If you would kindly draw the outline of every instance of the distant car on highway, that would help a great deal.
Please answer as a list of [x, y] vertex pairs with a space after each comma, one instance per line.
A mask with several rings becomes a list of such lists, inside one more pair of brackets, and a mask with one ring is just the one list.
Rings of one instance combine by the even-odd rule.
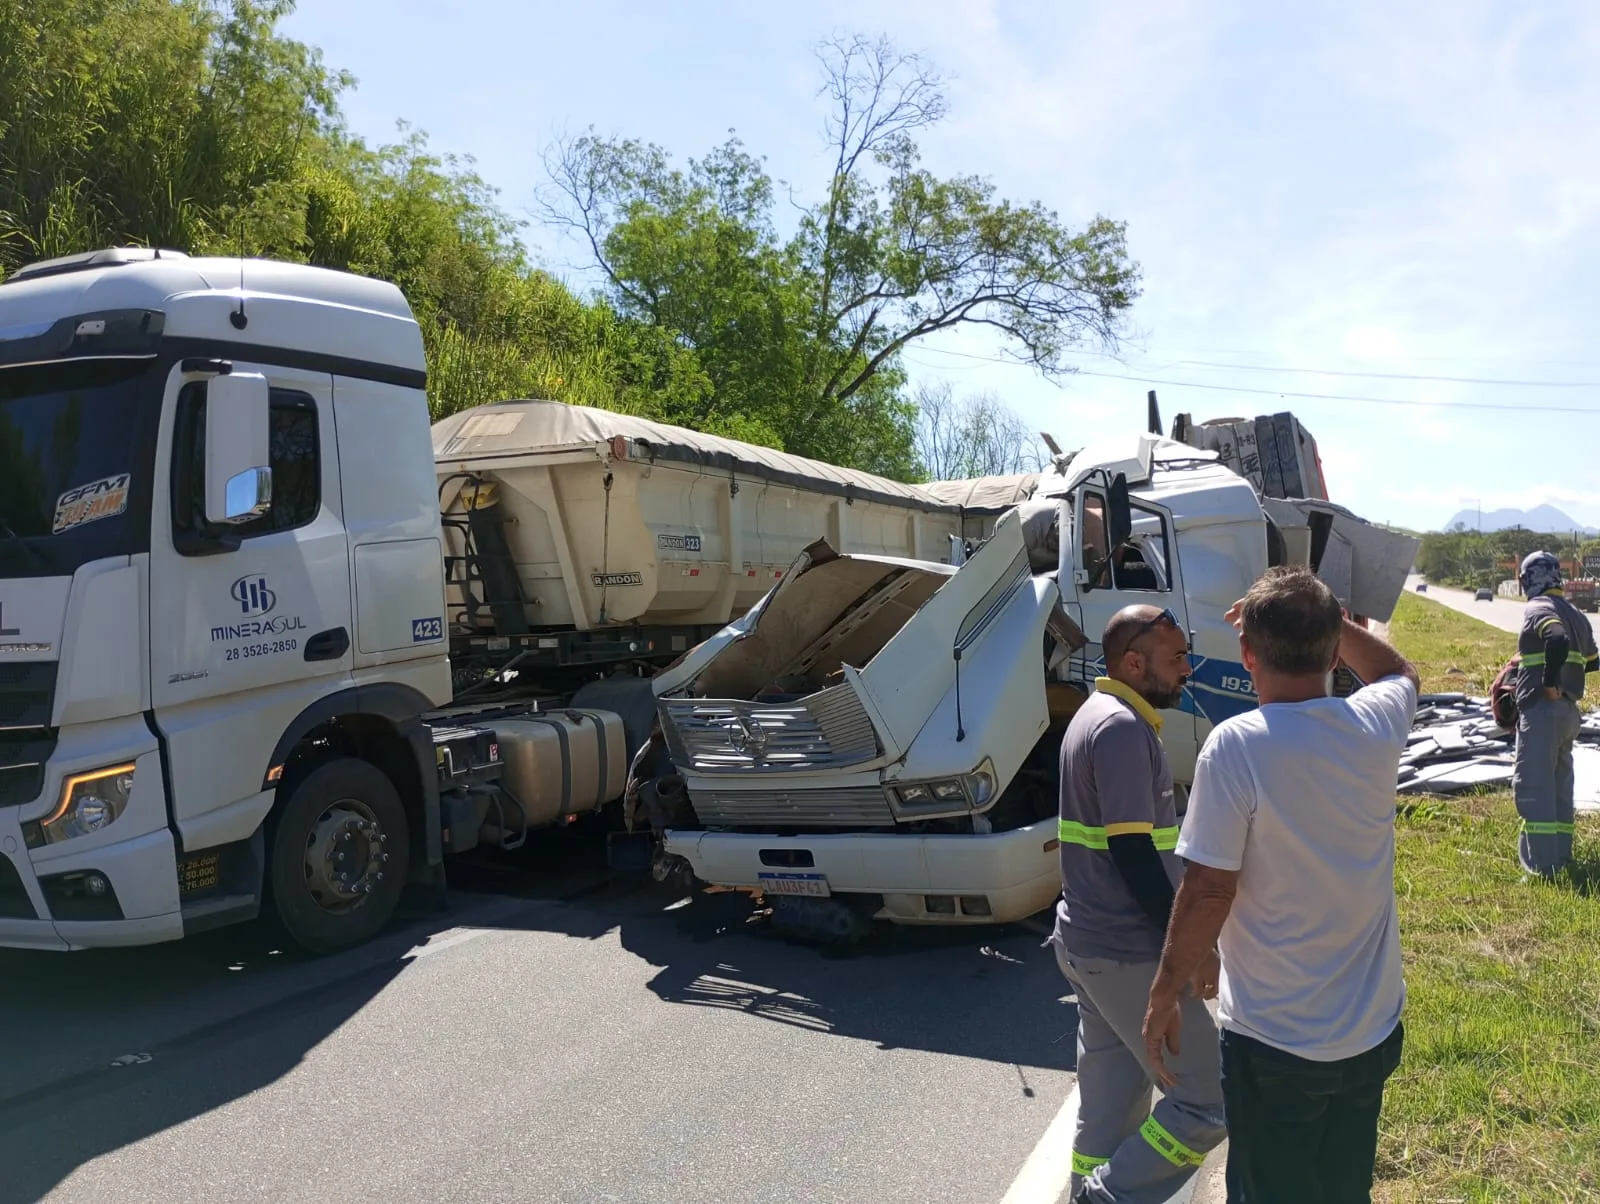
[[1480, 601], [1492, 601], [1494, 597], [1493, 591], [1485, 586], [1477, 590], [1475, 596], [1475, 600]]

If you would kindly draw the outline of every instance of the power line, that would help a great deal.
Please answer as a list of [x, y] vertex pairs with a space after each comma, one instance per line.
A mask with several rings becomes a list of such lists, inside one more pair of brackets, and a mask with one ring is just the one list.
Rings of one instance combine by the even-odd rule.
[[1329, 400], [1423, 408], [1491, 410], [1495, 411], [1582, 414], [1600, 416], [1600, 408], [1567, 406], [1524, 405], [1499, 403], [1445, 401], [1435, 402], [1412, 399], [1386, 398], [1262, 389], [1155, 378], [1142, 376], [1101, 372], [1079, 368], [1075, 374], [1164, 386], [1301, 399]]
[[[1193, 366], [1245, 372], [1309, 374], [1348, 378], [1395, 380], [1515, 387], [1564, 388], [1600, 388], [1600, 380], [1582, 381], [1561, 381], [1474, 377], [1405, 373], [1392, 373], [1235, 363], [1193, 359], [1178, 359], [1165, 362], [1151, 370], [1164, 371], [1172, 367]], [[1025, 360], [1001, 357], [983, 356], [938, 347], [927, 347], [920, 350], [999, 364], [1027, 364]], [[1064, 354], [1126, 362], [1111, 354], [1070, 347], [1062, 350]]]
[[[1085, 368], [1076, 368], [1075, 375], [1121, 380], [1152, 385], [1288, 398], [1338, 401], [1420, 408], [1459, 409], [1532, 413], [1558, 413], [1600, 416], [1600, 407], [1533, 405], [1506, 403], [1448, 401], [1431, 401], [1266, 389], [1167, 379], [1138, 375], [1103, 372]], [[939, 348], [926, 347], [918, 349], [992, 364], [1026, 366], [1026, 361], [974, 354]]]
[[1310, 374], [1337, 377], [1504, 386], [1554, 388], [1600, 388], [1600, 381], [1549, 381], [1467, 377], [1398, 373], [1386, 373], [1222, 363], [1202, 360], [1172, 360], [1169, 366], [1195, 366], [1249, 372]]

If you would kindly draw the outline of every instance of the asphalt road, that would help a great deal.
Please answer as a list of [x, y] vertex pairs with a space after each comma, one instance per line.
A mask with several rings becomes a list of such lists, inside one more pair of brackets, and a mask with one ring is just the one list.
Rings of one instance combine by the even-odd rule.
[[174, 945], [74, 955], [0, 954], [0, 1201], [145, 1202], [511, 1201], [742, 1204], [845, 1201], [1051, 1204], [1056, 1197], [1012, 1188], [1073, 1087], [1075, 1011], [1040, 934], [1020, 926], [953, 933], [889, 929], [846, 956], [788, 944], [760, 927], [743, 895], [705, 895], [684, 906], [656, 885], [586, 870], [584, 849], [547, 856], [546, 871], [488, 875], [434, 923], [412, 923], [355, 952], [316, 961], [280, 951], [264, 928], [237, 929]]
[[[1476, 601], [1472, 592], [1453, 589], [1430, 583], [1425, 596], [1446, 606], [1512, 633], [1520, 632], [1524, 604], [1522, 600], [1514, 600], [1497, 597], [1491, 601]], [[1407, 579], [1406, 589], [1413, 592], [1422, 578], [1414, 576]], [[1596, 615], [1588, 615], [1591, 627], [1599, 631]]]

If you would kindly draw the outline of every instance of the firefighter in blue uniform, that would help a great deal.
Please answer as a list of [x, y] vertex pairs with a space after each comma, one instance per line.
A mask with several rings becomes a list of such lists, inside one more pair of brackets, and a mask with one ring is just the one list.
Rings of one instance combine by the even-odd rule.
[[1516, 686], [1517, 727], [1513, 797], [1523, 822], [1518, 854], [1525, 871], [1549, 878], [1571, 861], [1574, 829], [1574, 774], [1572, 748], [1582, 722], [1577, 702], [1584, 694], [1586, 673], [1600, 670], [1594, 633], [1586, 617], [1564, 597], [1559, 560], [1542, 550], [1523, 559], [1518, 580], [1527, 599], [1518, 645], [1520, 663]]

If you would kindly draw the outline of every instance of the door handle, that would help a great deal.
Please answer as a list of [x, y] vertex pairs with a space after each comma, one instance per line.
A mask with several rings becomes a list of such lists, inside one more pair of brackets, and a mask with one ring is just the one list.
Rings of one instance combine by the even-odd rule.
[[347, 629], [342, 626], [316, 634], [307, 640], [304, 647], [304, 658], [307, 662], [339, 659], [349, 650], [350, 641]]

